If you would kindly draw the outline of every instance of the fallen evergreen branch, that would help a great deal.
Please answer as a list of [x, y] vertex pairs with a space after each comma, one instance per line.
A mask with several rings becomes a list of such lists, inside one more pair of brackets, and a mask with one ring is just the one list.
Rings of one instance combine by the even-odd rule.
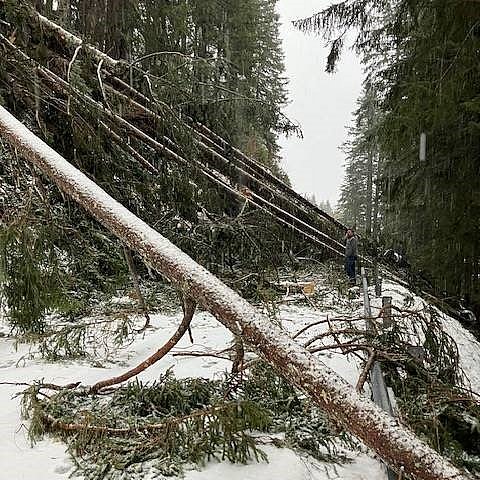
[[38, 344], [38, 352], [44, 358], [51, 361], [63, 359], [98, 358], [99, 348], [103, 349], [103, 356], [109, 356], [121, 346], [125, 346], [132, 341], [137, 331], [135, 327], [135, 321], [133, 317], [123, 312], [117, 312], [104, 319], [81, 321], [59, 326], [50, 326], [48, 331], [41, 335], [33, 338]]
[[23, 415], [30, 419], [29, 434], [33, 442], [48, 434], [55, 436], [66, 442], [79, 471], [88, 479], [114, 478], [146, 462], [153, 462], [157, 471], [163, 474], [180, 474], [185, 464], [195, 463], [202, 465], [213, 458], [243, 464], [250, 460], [264, 461], [268, 458], [259, 446], [265, 442], [253, 432], [282, 435], [275, 444], [302, 450], [322, 460], [335, 461], [337, 442], [353, 445], [348, 436], [330, 427], [325, 415], [264, 364], [259, 364], [247, 375], [226, 377], [222, 380], [191, 379], [177, 380], [169, 371], [153, 384], [134, 382], [124, 385], [107, 395], [100, 395], [72, 386], [44, 395], [45, 391], [51, 390], [49, 384], [34, 384], [23, 392]]
[[[385, 310], [381, 308], [374, 318], [367, 318], [374, 323], [375, 330], [369, 332], [352, 326], [367, 319], [362, 317], [338, 319], [333, 329], [330, 319], [318, 320], [304, 327], [295, 334], [294, 338], [300, 337], [316, 326], [319, 330], [305, 344], [314, 352], [340, 351], [345, 354], [361, 351], [367, 354], [357, 384], [357, 392], [362, 390], [374, 361], [381, 362], [386, 375], [387, 383], [395, 393], [398, 417], [431, 446], [450, 459], [458, 466], [480, 475], [480, 396], [469, 388], [468, 381], [460, 367], [458, 347], [453, 339], [444, 330], [442, 320], [434, 307], [427, 305], [417, 310], [395, 306], [391, 307], [396, 313], [390, 317], [393, 325], [384, 329], [380, 323]], [[338, 342], [331, 342], [332, 337], [337, 337]]]
[[177, 330], [167, 342], [156, 352], [140, 364], [119, 376], [98, 382], [90, 388], [91, 393], [97, 392], [103, 388], [108, 387], [122, 383], [139, 374], [164, 357], [179, 341], [188, 330], [196, 308], [196, 303], [192, 300], [186, 297], [183, 304], [184, 306], [184, 316]]
[[[387, 348], [391, 353], [391, 357], [381, 356], [376, 357], [382, 364], [388, 385], [394, 390], [399, 418], [431, 446], [458, 466], [465, 468], [476, 475], [480, 475], [480, 397], [469, 388], [467, 379], [459, 364], [459, 355], [457, 343], [444, 331], [439, 313], [434, 307], [426, 305], [422, 310], [408, 310], [394, 307], [400, 314], [391, 329], [383, 331], [377, 339], [376, 348]], [[414, 355], [412, 347], [420, 349], [421, 355]], [[395, 359], [394, 354], [403, 355], [403, 359]]]

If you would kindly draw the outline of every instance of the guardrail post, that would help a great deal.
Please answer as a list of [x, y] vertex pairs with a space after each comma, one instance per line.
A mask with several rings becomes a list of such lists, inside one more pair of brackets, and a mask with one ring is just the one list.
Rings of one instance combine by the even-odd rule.
[[393, 325], [392, 312], [392, 297], [388, 296], [384, 296], [383, 298], [382, 296], [382, 310], [383, 326], [384, 328], [388, 328]]
[[[393, 417], [393, 410], [381, 367], [380, 362], [374, 362], [374, 363], [370, 372], [370, 379], [373, 401], [391, 416]], [[368, 283], [365, 268], [362, 266], [361, 271], [364, 299], [364, 311], [366, 319], [366, 330], [372, 330], [374, 328], [370, 302], [368, 291]], [[387, 466], [385, 466], [388, 480], [397, 480], [397, 475]], [[390, 308], [389, 312], [391, 322], [391, 297], [384, 297], [384, 299], [390, 298]]]

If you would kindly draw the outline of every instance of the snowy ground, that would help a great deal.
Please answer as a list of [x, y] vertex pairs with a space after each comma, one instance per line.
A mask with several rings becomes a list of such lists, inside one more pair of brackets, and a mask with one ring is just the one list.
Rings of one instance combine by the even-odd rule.
[[[65, 384], [80, 380], [87, 385], [123, 372], [129, 367], [134, 366], [154, 352], [173, 333], [180, 319], [178, 315], [155, 315], [152, 319], [153, 328], [148, 330], [131, 344], [119, 352], [115, 363], [105, 363], [104, 368], [92, 366], [91, 362], [84, 361], [49, 363], [38, 358], [28, 358], [30, 346], [23, 344], [16, 345], [15, 341], [7, 337], [0, 337], [0, 382], [30, 382], [37, 380], [59, 384]], [[252, 463], [245, 466], [226, 463], [210, 463], [204, 469], [187, 471], [184, 477], [188, 480], [211, 480], [227, 478], [231, 480], [251, 480], [278, 478], [285, 480], [326, 480], [337, 479], [380, 480], [385, 478], [383, 467], [377, 460], [370, 456], [356, 452], [347, 452], [353, 462], [342, 465], [325, 464], [298, 454], [288, 449], [264, 446], [269, 458], [269, 463]], [[23, 388], [18, 386], [0, 385], [0, 434], [2, 441], [0, 452], [0, 480], [58, 480], [68, 478], [72, 470], [72, 465], [66, 452], [64, 444], [50, 440], [41, 441], [32, 447], [26, 435], [26, 429], [20, 416], [20, 399], [13, 396]], [[202, 376], [212, 378], [231, 366], [228, 361], [210, 357], [186, 357], [173, 354], [188, 351], [217, 351], [227, 347], [232, 338], [229, 332], [206, 312], [196, 314], [192, 325], [195, 344], [191, 345], [188, 338], [183, 338], [172, 353], [140, 375], [140, 379], [145, 381], [155, 379], [170, 366], [178, 377]], [[315, 321], [326, 317], [351, 316], [362, 312], [363, 306], [360, 299], [349, 301], [337, 296], [331, 288], [324, 287], [322, 307], [302, 306], [289, 303], [280, 306], [278, 317], [286, 331], [295, 332]], [[462, 358], [462, 366], [470, 379], [474, 390], [480, 393], [480, 344], [454, 320], [444, 316], [445, 329], [458, 341]], [[321, 355], [322, 360], [352, 384], [357, 383], [359, 368], [355, 360], [333, 353]], [[412, 294], [396, 284], [385, 284], [384, 294], [394, 296], [394, 303], [401, 305], [405, 296]], [[378, 311], [378, 300], [374, 300], [373, 305]], [[420, 305], [421, 300], [415, 297], [415, 302]]]

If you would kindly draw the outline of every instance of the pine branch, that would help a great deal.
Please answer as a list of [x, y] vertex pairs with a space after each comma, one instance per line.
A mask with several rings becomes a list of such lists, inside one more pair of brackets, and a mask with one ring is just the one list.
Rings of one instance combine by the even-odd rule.
[[68, 423], [56, 418], [49, 414], [43, 414], [42, 420], [50, 431], [60, 430], [66, 432], [88, 432], [96, 434], [120, 436], [125, 436], [133, 433], [137, 434], [140, 432], [144, 434], [148, 433], [154, 435], [160, 430], [167, 431], [177, 427], [187, 421], [199, 418], [211, 416], [239, 406], [238, 402], [231, 402], [223, 405], [209, 407], [201, 410], [197, 410], [187, 415], [171, 418], [159, 423], [147, 423], [130, 427], [117, 428], [100, 425], [92, 425], [89, 423]]
[[356, 391], [360, 393], [363, 389], [365, 383], [367, 379], [369, 373], [375, 362], [376, 358], [376, 353], [374, 349], [370, 349], [370, 351], [368, 359], [363, 368], [356, 385]]

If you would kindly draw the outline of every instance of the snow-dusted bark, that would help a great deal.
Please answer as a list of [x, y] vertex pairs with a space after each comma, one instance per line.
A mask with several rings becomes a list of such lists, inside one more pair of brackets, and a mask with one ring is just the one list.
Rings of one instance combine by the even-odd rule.
[[110, 68], [114, 69], [122, 63], [121, 61], [115, 60], [94, 47], [86, 43], [84, 44], [82, 39], [69, 32], [54, 22], [43, 16], [37, 13], [32, 11], [32, 17], [37, 17], [44, 30], [58, 37], [66, 43], [75, 47], [81, 46], [91, 54], [98, 62], [101, 61]]
[[307, 394], [333, 418], [370, 447], [394, 469], [404, 468], [405, 473], [413, 478], [428, 480], [452, 480], [469, 479], [469, 475], [460, 471], [420, 440], [411, 432], [364, 397], [360, 396], [349, 384], [273, 324], [246, 301], [161, 235], [117, 202], [92, 181], [38, 138], [4, 109], [0, 106], [0, 136], [9, 142], [28, 160], [34, 164], [66, 193], [74, 199], [132, 249], [140, 254], [152, 266], [167, 277], [184, 291], [185, 295], [197, 301], [235, 334], [241, 332], [242, 337], [281, 374]]

